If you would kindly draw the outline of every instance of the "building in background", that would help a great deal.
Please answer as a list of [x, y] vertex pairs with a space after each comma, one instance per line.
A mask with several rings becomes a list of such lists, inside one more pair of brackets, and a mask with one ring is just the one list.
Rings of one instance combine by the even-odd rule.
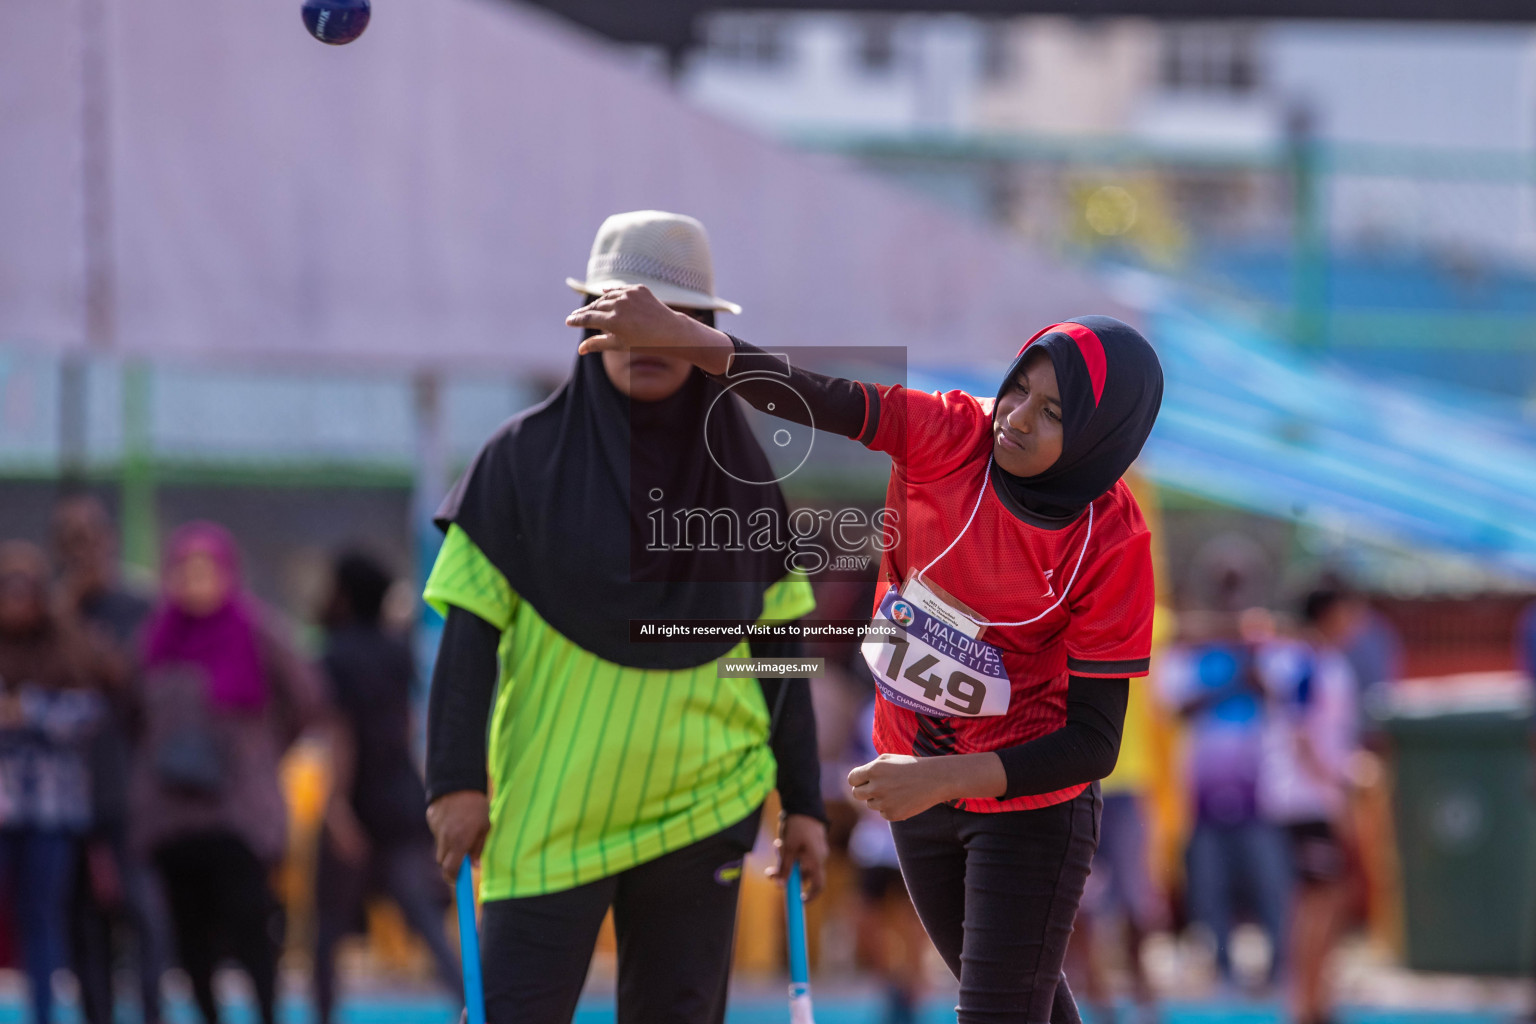
[[1536, 402], [1536, 26], [1507, 25], [1317, 22], [1183, 22], [1038, 16], [989, 21], [957, 14], [884, 16], [841, 13], [723, 12], [707, 18], [701, 47], [685, 65], [679, 87], [698, 104], [807, 147], [847, 156], [971, 216], [1001, 223], [1054, 250], [1096, 260], [1146, 267], [1251, 304], [1267, 328], [1377, 375], [1442, 375], [1439, 354], [1447, 336], [1457, 336], [1468, 356], [1450, 371], [1456, 383]]
[[841, 13], [722, 12], [707, 17], [703, 45], [688, 63], [682, 82], [685, 93], [718, 114], [779, 134], [814, 129], [854, 129], [905, 132], [974, 130], [984, 36], [980, 22], [961, 15], [894, 16]]
[[[1536, 160], [1536, 27], [1326, 22], [1164, 22], [1126, 18], [1084, 19], [1044, 16], [988, 21], [961, 15], [884, 15], [731, 11], [707, 18], [703, 45], [688, 64], [681, 85], [694, 100], [713, 111], [787, 137], [827, 140], [839, 130], [851, 139], [905, 134], [933, 143], [1004, 134], [1036, 137], [1039, 158], [1051, 154], [1045, 143], [1112, 139], [1145, 147], [1148, 157], [1175, 150], [1217, 166], [1272, 159], [1303, 118], [1319, 143], [1381, 149], [1340, 155], [1346, 174], [1326, 198], [1332, 238], [1347, 245], [1420, 244], [1536, 261], [1536, 178], [1510, 159]], [[1277, 198], [1240, 190], [1208, 209], [1215, 186], [1181, 192], [1212, 228], [1248, 229], [1273, 220], [1257, 217], [1253, 209]], [[1373, 154], [1381, 174], [1366, 174]]]

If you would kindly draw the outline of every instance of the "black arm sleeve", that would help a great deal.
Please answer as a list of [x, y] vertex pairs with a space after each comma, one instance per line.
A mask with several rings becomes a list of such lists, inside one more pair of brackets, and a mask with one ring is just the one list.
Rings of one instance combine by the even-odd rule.
[[997, 751], [1006, 771], [1007, 787], [1001, 799], [1049, 793], [1103, 778], [1115, 768], [1130, 689], [1128, 678], [1104, 679], [1073, 675], [1069, 677], [1067, 697], [1067, 721], [1063, 727], [1034, 740]]
[[487, 764], [487, 738], [489, 717], [498, 675], [497, 656], [500, 634], [495, 626], [458, 606], [450, 606], [433, 672], [428, 701], [426, 767], [427, 796], [429, 803], [448, 793], [467, 790], [488, 792]]
[[[777, 764], [777, 787], [785, 813], [808, 815], [825, 822], [827, 818], [820, 783], [820, 767], [815, 718], [808, 678], [762, 677], [759, 681], [770, 715], [770, 745]], [[774, 641], [754, 641], [750, 644], [752, 655], [759, 658], [784, 658], [801, 656], [801, 645], [798, 640]]]
[[[871, 385], [843, 378], [831, 377], [788, 365], [784, 359], [755, 347], [730, 335], [736, 350], [727, 375], [710, 375], [723, 385], [735, 385], [733, 390], [754, 407], [777, 417], [866, 442], [872, 438], [879, 405], [879, 392]], [[786, 384], [805, 400], [805, 405], [795, 402], [785, 402], [780, 382]], [[777, 406], [771, 410], [766, 407], [771, 403]]]

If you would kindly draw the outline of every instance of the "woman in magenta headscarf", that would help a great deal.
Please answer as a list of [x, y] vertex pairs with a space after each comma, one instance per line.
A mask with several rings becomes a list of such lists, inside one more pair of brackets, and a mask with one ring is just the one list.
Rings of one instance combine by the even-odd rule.
[[251, 974], [263, 1024], [274, 1022], [277, 952], [276, 903], [268, 884], [268, 873], [285, 851], [287, 814], [279, 784], [278, 765], [283, 752], [320, 716], [320, 689], [308, 668], [273, 630], [254, 600], [244, 590], [236, 544], [225, 528], [209, 523], [192, 523], [173, 533], [163, 568], [162, 600], [145, 633], [142, 705], [144, 730], [132, 788], [134, 841], [158, 867], [168, 897], [182, 965], [190, 975], [196, 1000], [208, 1024], [219, 1020], [211, 977], [221, 957], [232, 956]]

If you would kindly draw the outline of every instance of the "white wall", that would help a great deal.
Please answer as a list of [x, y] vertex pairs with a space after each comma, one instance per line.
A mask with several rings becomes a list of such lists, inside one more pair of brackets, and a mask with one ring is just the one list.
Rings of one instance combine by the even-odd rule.
[[955, 16], [911, 16], [894, 19], [894, 60], [888, 69], [876, 71], [862, 67], [858, 55], [863, 20], [855, 16], [832, 13], [747, 16], [775, 19], [780, 27], [783, 55], [778, 61], [761, 64], [728, 58], [706, 47], [691, 59], [682, 80], [683, 91], [698, 103], [725, 116], [777, 133], [805, 130], [913, 131], [970, 127], [981, 41], [980, 28], [972, 19]]
[[[1304, 102], [1313, 107], [1320, 136], [1329, 142], [1413, 147], [1463, 153], [1454, 166], [1469, 175], [1491, 167], [1488, 151], [1536, 153], [1536, 29], [1512, 26], [1339, 24], [1273, 25], [1268, 32], [1267, 53], [1274, 95]], [[1421, 239], [1451, 249], [1490, 251], [1507, 257], [1536, 259], [1536, 210], [1532, 198], [1536, 181], [1433, 180], [1374, 176], [1341, 176], [1330, 193], [1329, 214], [1335, 236], [1348, 241], [1376, 240], [1383, 244]]]
[[1083, 21], [1059, 17], [1035, 17], [1015, 20], [997, 29], [1005, 34], [1003, 76], [980, 84], [978, 123], [989, 130], [1034, 132], [1057, 135], [1103, 135], [1123, 132], [1138, 100], [1152, 84], [1156, 74], [1157, 28], [1153, 23], [1138, 19]]

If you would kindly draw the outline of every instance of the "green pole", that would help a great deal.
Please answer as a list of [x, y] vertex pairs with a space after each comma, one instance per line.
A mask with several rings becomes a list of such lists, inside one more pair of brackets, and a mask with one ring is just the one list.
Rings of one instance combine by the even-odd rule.
[[123, 422], [121, 489], [123, 552], [127, 565], [152, 572], [158, 563], [158, 526], [151, 424], [153, 403], [152, 370], [143, 359], [131, 359], [122, 366]]
[[1288, 145], [1293, 207], [1292, 328], [1293, 341], [1298, 347], [1315, 351], [1323, 348], [1327, 342], [1328, 294], [1328, 248], [1322, 183], [1321, 153], [1308, 112], [1299, 108], [1291, 113], [1288, 126]]

